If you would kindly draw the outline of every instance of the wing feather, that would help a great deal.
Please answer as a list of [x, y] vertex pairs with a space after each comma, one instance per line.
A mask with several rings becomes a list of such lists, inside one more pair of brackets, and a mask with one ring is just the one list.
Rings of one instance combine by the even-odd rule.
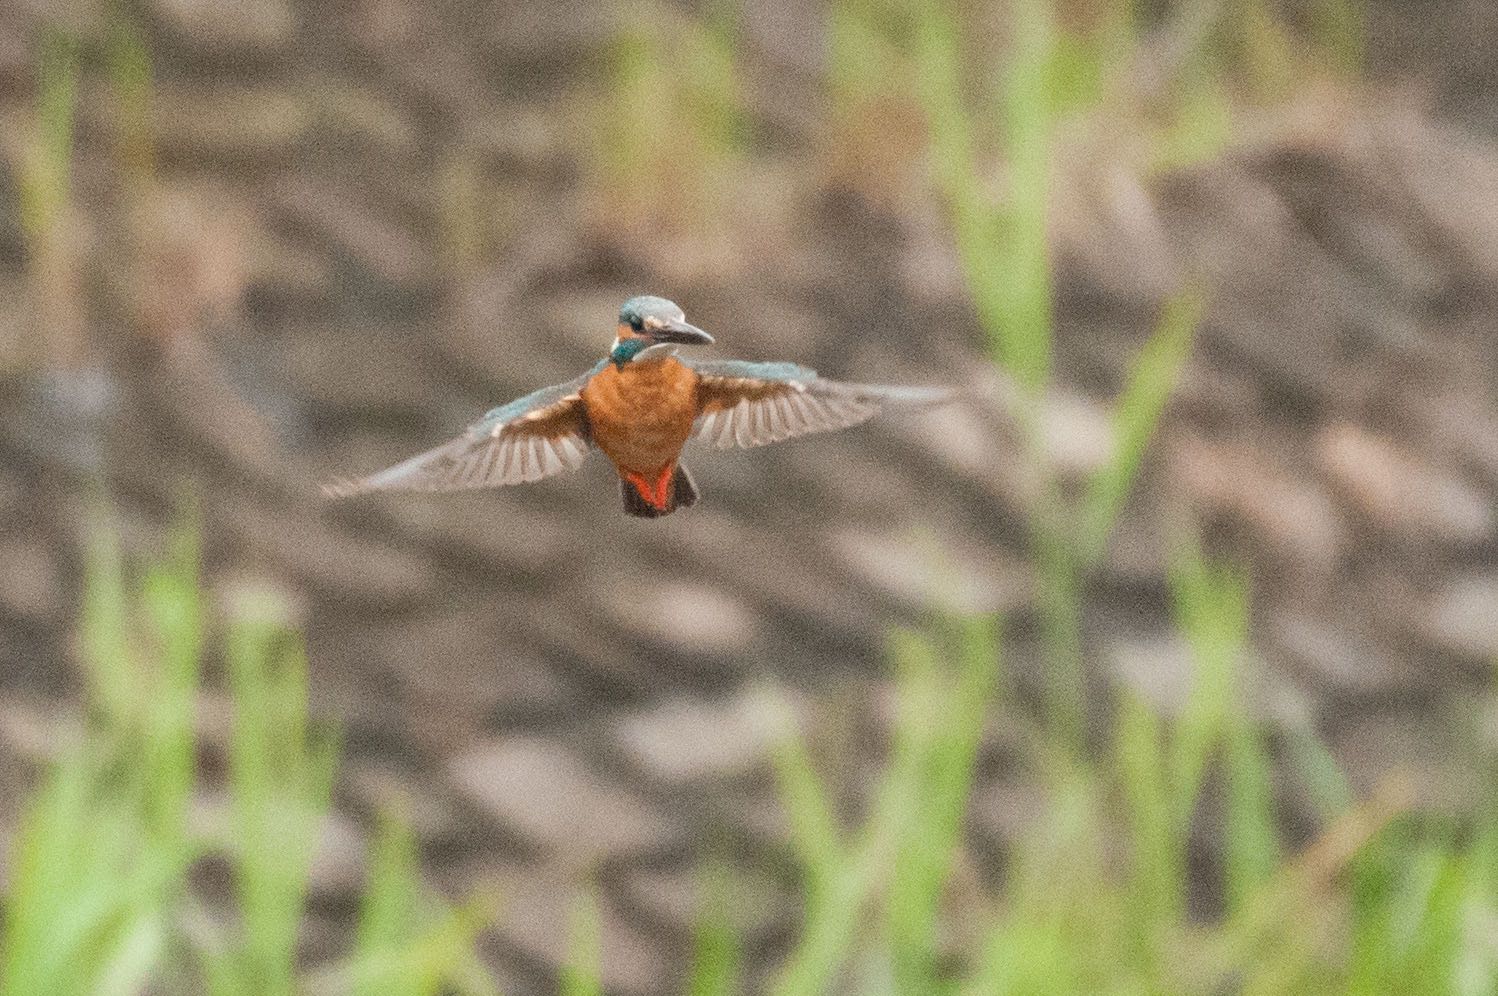
[[602, 368], [606, 360], [580, 378], [543, 389], [490, 411], [456, 439], [361, 479], [336, 481], [324, 487], [325, 494], [338, 497], [370, 492], [398, 491], [443, 492], [495, 487], [535, 481], [580, 467], [592, 446], [580, 394], [587, 381]]
[[699, 414], [692, 437], [717, 448], [750, 447], [764, 445], [812, 433], [832, 431], [857, 425], [887, 407], [920, 408], [942, 403], [953, 397], [948, 390], [877, 385], [849, 384], [820, 378], [813, 370], [793, 364], [729, 361], [689, 363], [699, 376]]

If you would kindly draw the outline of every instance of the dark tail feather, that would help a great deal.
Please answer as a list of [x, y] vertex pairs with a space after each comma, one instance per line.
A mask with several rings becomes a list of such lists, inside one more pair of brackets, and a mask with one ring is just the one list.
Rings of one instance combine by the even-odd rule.
[[675, 470], [672, 485], [672, 499], [670, 505], [671, 510], [690, 507], [696, 504], [700, 496], [692, 477], [684, 465], [678, 464]]
[[692, 477], [685, 467], [678, 463], [673, 475], [668, 501], [664, 509], [657, 508], [644, 498], [632, 483], [620, 478], [620, 491], [624, 509], [630, 515], [643, 518], [654, 518], [669, 514], [679, 508], [691, 507], [698, 501], [699, 495]]
[[634, 485], [621, 477], [620, 482], [620, 492], [625, 512], [629, 515], [644, 518], [657, 518], [663, 513], [647, 501], [639, 492]]

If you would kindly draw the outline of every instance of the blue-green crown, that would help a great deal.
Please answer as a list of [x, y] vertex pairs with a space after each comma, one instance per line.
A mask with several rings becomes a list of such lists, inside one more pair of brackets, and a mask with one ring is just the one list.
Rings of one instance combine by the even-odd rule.
[[620, 308], [619, 321], [638, 331], [642, 328], [647, 317], [655, 317], [665, 321], [673, 320], [679, 321], [684, 319], [684, 312], [674, 302], [661, 297], [649, 295], [639, 295], [629, 299]]

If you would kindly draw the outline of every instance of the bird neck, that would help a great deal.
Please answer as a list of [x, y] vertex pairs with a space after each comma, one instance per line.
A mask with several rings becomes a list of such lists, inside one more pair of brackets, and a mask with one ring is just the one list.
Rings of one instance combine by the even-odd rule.
[[621, 368], [626, 364], [631, 362], [650, 345], [649, 341], [642, 337], [619, 337], [610, 351], [609, 359], [617, 367]]
[[653, 343], [644, 337], [630, 337], [617, 340], [609, 355], [609, 359], [617, 367], [621, 369], [627, 364], [635, 364], [655, 362], [666, 359], [674, 355], [677, 347], [672, 343]]

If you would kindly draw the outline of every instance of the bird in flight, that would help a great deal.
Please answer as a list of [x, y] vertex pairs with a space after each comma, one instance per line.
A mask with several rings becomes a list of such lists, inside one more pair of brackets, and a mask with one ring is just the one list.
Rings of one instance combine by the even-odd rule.
[[655, 518], [697, 503], [698, 491], [680, 456], [690, 438], [718, 448], [751, 447], [860, 424], [886, 406], [923, 407], [943, 403], [953, 396], [945, 389], [850, 384], [820, 378], [812, 369], [785, 362], [701, 361], [677, 357], [679, 347], [712, 344], [711, 335], [685, 321], [684, 311], [668, 299], [636, 295], [621, 306], [616, 337], [608, 355], [582, 376], [532, 393], [488, 412], [456, 439], [364, 478], [332, 482], [323, 491], [333, 497], [388, 491], [447, 492], [532, 482], [578, 468], [592, 449], [599, 449], [616, 467], [625, 511], [634, 517]]

